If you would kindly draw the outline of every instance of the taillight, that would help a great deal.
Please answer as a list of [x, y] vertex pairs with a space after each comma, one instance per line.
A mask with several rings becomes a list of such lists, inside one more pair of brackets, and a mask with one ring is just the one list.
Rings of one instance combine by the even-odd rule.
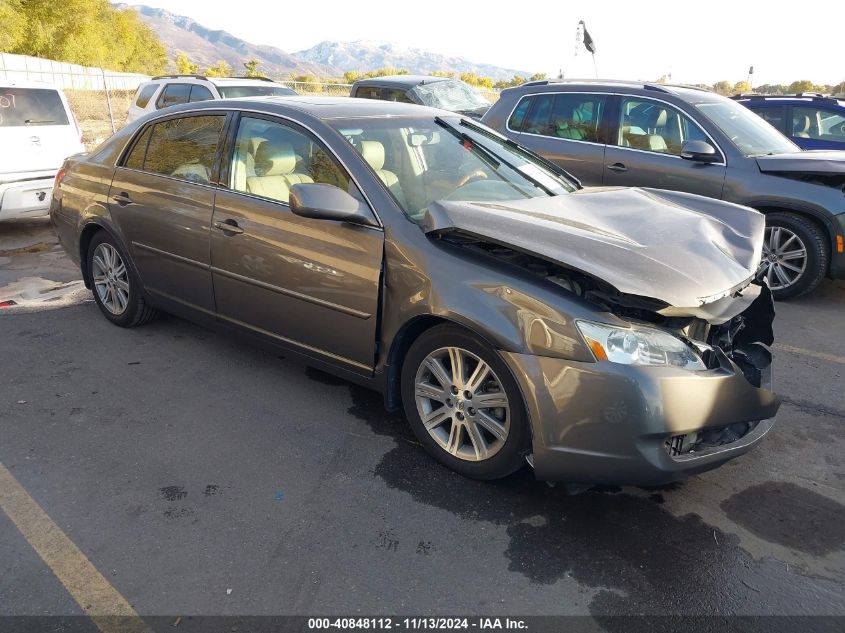
[[66, 174], [66, 169], [63, 167], [57, 171], [55, 178], [54, 185], [54, 189], [59, 187], [64, 178]]

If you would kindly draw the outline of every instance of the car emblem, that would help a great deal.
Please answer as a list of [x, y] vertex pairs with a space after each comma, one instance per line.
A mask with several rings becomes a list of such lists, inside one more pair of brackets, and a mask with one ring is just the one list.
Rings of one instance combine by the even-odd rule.
[[33, 144], [39, 144], [40, 142], [40, 137], [38, 136], [32, 136], [31, 135], [30, 140]]

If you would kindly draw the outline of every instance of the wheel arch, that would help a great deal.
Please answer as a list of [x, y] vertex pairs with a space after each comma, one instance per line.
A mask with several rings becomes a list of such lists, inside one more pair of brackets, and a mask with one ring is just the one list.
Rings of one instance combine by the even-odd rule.
[[[791, 214], [810, 222], [820, 230], [826, 237], [831, 254], [835, 251], [836, 246], [835, 241], [835, 236], [836, 232], [830, 222], [820, 215], [810, 211], [793, 207], [787, 205], [762, 203], [760, 204], [752, 204], [751, 207], [767, 216], [771, 213], [780, 213]], [[827, 269], [824, 271], [825, 275], [829, 275], [832, 258], [828, 258]]]

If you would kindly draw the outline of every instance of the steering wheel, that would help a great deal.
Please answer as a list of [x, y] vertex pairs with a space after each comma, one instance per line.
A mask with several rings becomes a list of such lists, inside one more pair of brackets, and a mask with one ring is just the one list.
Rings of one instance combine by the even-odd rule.
[[488, 174], [482, 170], [478, 169], [463, 177], [460, 181], [457, 187], [458, 189], [465, 186], [473, 181], [486, 179], [488, 178]]

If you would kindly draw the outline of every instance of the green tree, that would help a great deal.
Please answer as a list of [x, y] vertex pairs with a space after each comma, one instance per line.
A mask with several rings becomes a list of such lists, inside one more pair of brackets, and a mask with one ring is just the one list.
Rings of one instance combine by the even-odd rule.
[[815, 90], [815, 87], [812, 81], [808, 80], [798, 80], [792, 82], [787, 89], [789, 93], [811, 92]]
[[223, 60], [220, 60], [213, 65], [207, 68], [204, 74], [209, 77], [227, 77], [232, 75], [232, 67], [228, 63]]
[[27, 28], [27, 20], [23, 9], [21, 0], [0, 0], [0, 52], [10, 51], [18, 46], [25, 36]]
[[547, 77], [546, 73], [535, 73], [529, 77], [528, 81], [539, 81], [547, 79]]
[[733, 94], [736, 94], [752, 92], [753, 89], [751, 85], [748, 81], [739, 81], [733, 86], [732, 91]]
[[243, 63], [244, 68], [247, 77], [263, 77], [264, 75], [257, 70], [259, 62], [256, 58]]
[[199, 64], [191, 62], [187, 54], [183, 52], [181, 52], [176, 55], [175, 62], [176, 70], [177, 74], [194, 75], [199, 73]]

